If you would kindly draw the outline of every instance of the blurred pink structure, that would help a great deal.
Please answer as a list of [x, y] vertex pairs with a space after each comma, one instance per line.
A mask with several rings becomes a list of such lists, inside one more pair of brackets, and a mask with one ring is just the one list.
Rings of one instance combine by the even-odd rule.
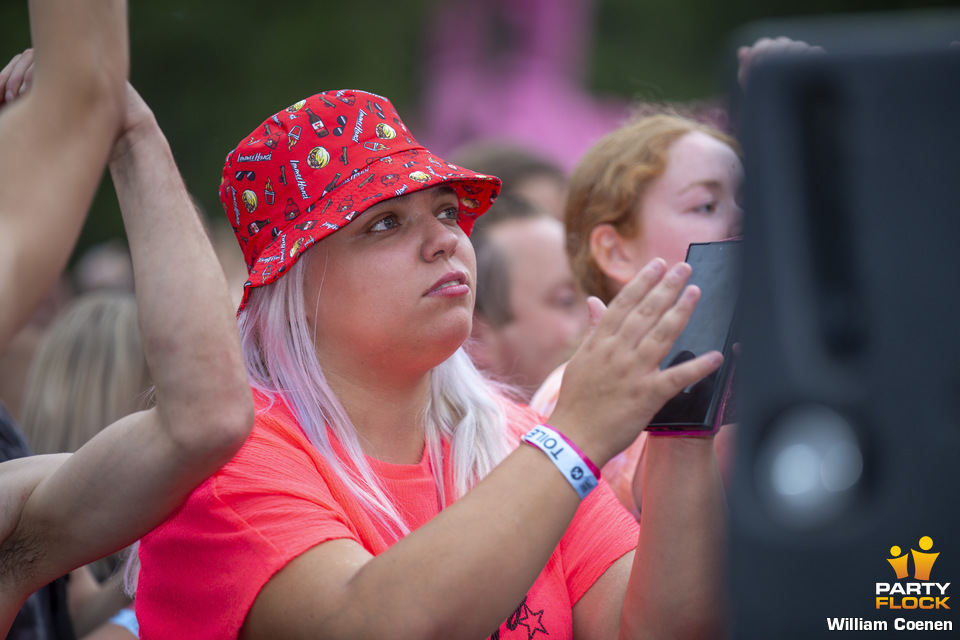
[[479, 140], [502, 140], [517, 143], [539, 152], [569, 171], [587, 148], [597, 139], [620, 124], [628, 113], [625, 99], [601, 99], [586, 92], [582, 79], [591, 44], [594, 0], [438, 0], [426, 35], [427, 57], [424, 70], [424, 97], [421, 111], [420, 142], [441, 154], [447, 154], [463, 144]]

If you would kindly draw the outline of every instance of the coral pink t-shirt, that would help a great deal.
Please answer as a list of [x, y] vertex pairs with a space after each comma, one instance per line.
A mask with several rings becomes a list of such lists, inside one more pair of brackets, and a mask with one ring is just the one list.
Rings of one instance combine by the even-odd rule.
[[[197, 488], [180, 509], [140, 541], [141, 568], [135, 605], [143, 639], [234, 639], [261, 588], [292, 559], [322, 542], [342, 538], [353, 539], [375, 556], [390, 547], [389, 536], [363, 509], [297, 425], [294, 416], [279, 402], [258, 416], [252, 434], [233, 460]], [[582, 503], [562, 540], [518, 609], [501, 626], [494, 638], [532, 638], [539, 632], [555, 639], [572, 637], [572, 607], [613, 562], [636, 547], [638, 527], [603, 481]], [[440, 512], [436, 486], [426, 451], [420, 465], [397, 465], [370, 460], [389, 493], [414, 529]], [[515, 438], [542, 420], [532, 409], [510, 405], [507, 418]], [[444, 478], [450, 478], [449, 458], [444, 445]], [[258, 410], [266, 404], [258, 397]]]

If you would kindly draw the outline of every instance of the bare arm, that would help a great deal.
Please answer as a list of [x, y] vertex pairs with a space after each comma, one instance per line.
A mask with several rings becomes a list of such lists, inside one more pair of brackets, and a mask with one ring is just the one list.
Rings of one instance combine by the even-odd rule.
[[726, 541], [726, 505], [712, 437], [654, 437], [648, 444], [647, 459], [643, 470], [644, 492], [643, 522], [624, 607], [622, 637], [637, 638], [724, 638], [730, 633], [726, 625], [723, 576]]
[[[28, 318], [67, 261], [104, 170], [107, 155], [122, 124], [124, 109], [124, 89], [129, 67], [126, 0], [30, 0], [31, 37], [37, 54], [31, 94], [5, 106], [4, 92], [0, 92], [0, 212], [0, 301], [0, 350], [4, 349], [20, 325]], [[0, 75], [0, 87], [7, 83]]]
[[[170, 148], [151, 111], [133, 88], [128, 85], [128, 127], [111, 154], [110, 171], [117, 191], [133, 261], [139, 319], [145, 354], [156, 388], [158, 413], [163, 429], [186, 459], [199, 467], [186, 481], [193, 486], [231, 458], [249, 433], [253, 418], [253, 405], [248, 379], [242, 362], [235, 310], [222, 269], [201, 222], [199, 213], [180, 176]], [[211, 453], [220, 455], [211, 461]]]
[[15, 459], [0, 463], [0, 633], [5, 634], [23, 602], [32, 591], [25, 590], [18, 580], [21, 571], [32, 564], [36, 554], [29, 540], [18, 540], [13, 534], [18, 528], [24, 507], [36, 487], [46, 478], [57, 471], [68, 457], [68, 453]]
[[68, 454], [57, 454], [13, 459], [0, 464], [0, 541], [7, 539], [15, 529], [25, 504], [37, 485], [58, 469], [69, 456]]
[[175, 165], [170, 149], [151, 112], [130, 87], [127, 126], [111, 157], [111, 171], [120, 202], [134, 265], [139, 321], [144, 350], [156, 386], [157, 408], [127, 416], [99, 433], [35, 488], [26, 504], [20, 522], [7, 544], [27, 539], [44, 551], [37, 563], [19, 572], [23, 589], [40, 586], [58, 575], [130, 544], [159, 523], [200, 482], [226, 462], [240, 448], [252, 425], [252, 399], [241, 360], [235, 316], [223, 273]]
[[574, 636], [580, 640], [599, 638], [689, 638], [697, 640], [726, 637], [728, 633], [723, 586], [726, 508], [710, 437], [658, 437], [651, 440], [642, 472], [644, 479], [644, 504], [642, 525], [637, 550], [615, 562], [574, 607]]
[[[535, 580], [569, 524], [579, 504], [577, 494], [543, 453], [527, 446], [520, 447], [464, 497], [376, 558], [351, 541], [336, 540], [320, 544], [292, 561], [266, 584], [253, 604], [240, 637], [244, 638], [421, 638], [488, 637], [511, 614]], [[714, 370], [719, 363], [714, 354], [689, 361], [665, 373], [656, 367], [691, 314], [697, 295], [696, 289], [673, 305], [689, 274], [688, 269], [668, 278], [656, 270], [643, 270], [609, 309], [567, 368], [574, 391], [562, 395], [552, 422], [600, 465], [633, 440], [659, 407], [680, 389]], [[621, 601], [627, 584], [625, 579], [619, 585]]]

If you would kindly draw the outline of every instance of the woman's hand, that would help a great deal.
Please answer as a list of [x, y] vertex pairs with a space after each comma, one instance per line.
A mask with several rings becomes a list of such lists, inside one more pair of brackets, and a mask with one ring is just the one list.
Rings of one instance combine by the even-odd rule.
[[688, 321], [701, 294], [696, 286], [685, 286], [691, 272], [690, 265], [679, 263], [668, 270], [664, 261], [658, 258], [645, 266], [617, 296], [604, 312], [598, 299], [591, 299], [591, 319], [594, 326], [566, 368], [556, 409], [552, 414], [551, 423], [573, 440], [600, 466], [631, 443], [668, 399], [717, 369], [722, 362], [722, 355], [714, 350], [663, 371], [659, 365]]
[[0, 107], [13, 101], [28, 89], [32, 81], [34, 65], [34, 49], [29, 49], [13, 57], [0, 73]]
[[[126, 107], [123, 126], [110, 153], [109, 162], [116, 162], [129, 151], [129, 147], [136, 142], [145, 131], [155, 129], [155, 118], [150, 108], [129, 82], [126, 83]], [[0, 73], [0, 107], [12, 102], [26, 93], [29, 89], [34, 75], [35, 63], [35, 54], [32, 47], [13, 57]]]
[[153, 112], [132, 85], [128, 82], [126, 88], [126, 109], [123, 127], [112, 149], [108, 160], [109, 164], [114, 165], [121, 161], [129, 152], [132, 145], [145, 136], [161, 134]]

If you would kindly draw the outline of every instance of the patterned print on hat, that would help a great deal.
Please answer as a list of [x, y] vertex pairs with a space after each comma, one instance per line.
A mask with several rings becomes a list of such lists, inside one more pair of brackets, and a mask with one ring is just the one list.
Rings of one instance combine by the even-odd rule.
[[242, 249], [249, 276], [238, 312], [244, 308], [251, 288], [269, 284], [285, 273], [310, 245], [344, 226], [369, 207], [386, 199], [447, 183], [457, 192], [460, 202], [460, 226], [469, 235], [476, 217], [487, 211], [499, 193], [500, 180], [445, 162], [420, 145], [413, 137], [388, 99], [363, 91], [341, 90], [322, 92], [294, 104], [268, 118], [227, 155], [219, 191], [220, 201]]

